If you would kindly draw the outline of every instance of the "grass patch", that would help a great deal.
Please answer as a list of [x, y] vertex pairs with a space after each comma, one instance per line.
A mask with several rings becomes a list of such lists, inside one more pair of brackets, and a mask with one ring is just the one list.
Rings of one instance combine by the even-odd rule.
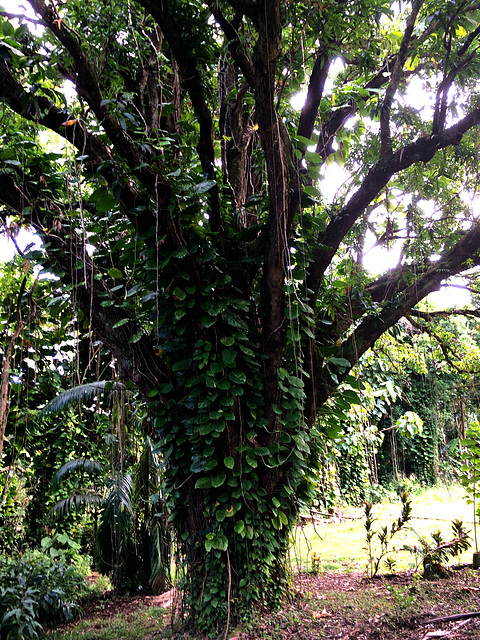
[[[345, 507], [335, 517], [297, 528], [292, 543], [290, 554], [291, 567], [294, 572], [337, 571], [347, 572], [364, 570], [367, 562], [363, 508]], [[450, 487], [438, 486], [422, 489], [411, 494], [413, 518], [405, 532], [399, 533], [394, 542], [397, 570], [407, 570], [415, 567], [415, 560], [409, 552], [398, 550], [405, 544], [412, 545], [418, 543], [418, 535], [429, 537], [431, 532], [440, 529], [446, 541], [452, 538], [451, 523], [454, 519], [462, 520], [473, 536], [473, 508], [464, 500], [465, 492], [461, 486], [454, 485]], [[376, 518], [375, 529], [381, 526], [389, 526], [400, 515], [401, 507], [399, 499], [390, 499], [373, 506], [373, 513]], [[472, 549], [458, 557], [458, 562], [471, 561]]]
[[149, 637], [154, 633], [157, 637], [165, 627], [170, 618], [169, 612], [156, 606], [151, 606], [144, 608], [138, 608], [129, 612], [122, 609], [117, 613], [111, 615], [95, 617], [80, 620], [72, 627], [50, 631], [49, 636], [52, 640], [107, 640], [137, 640]]

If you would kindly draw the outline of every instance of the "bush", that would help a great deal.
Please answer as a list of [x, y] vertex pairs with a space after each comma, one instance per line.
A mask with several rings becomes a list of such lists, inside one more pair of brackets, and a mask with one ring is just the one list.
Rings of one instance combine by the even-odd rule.
[[31, 551], [18, 558], [0, 558], [0, 640], [36, 640], [45, 636], [42, 623], [55, 620], [62, 620], [70, 621], [73, 617], [78, 601], [86, 591], [84, 576], [75, 565], [68, 564], [63, 556], [53, 558], [43, 552]]

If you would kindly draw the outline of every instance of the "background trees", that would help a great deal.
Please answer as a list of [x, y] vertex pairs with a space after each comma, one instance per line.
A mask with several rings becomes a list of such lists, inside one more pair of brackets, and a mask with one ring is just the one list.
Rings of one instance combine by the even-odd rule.
[[[415, 2], [398, 6], [379, 2], [283, 3], [276, 0], [233, 0], [221, 2], [67, 2], [30, 1], [36, 18], [2, 13], [0, 71], [1, 124], [0, 187], [3, 220], [33, 227], [44, 245], [28, 256], [56, 277], [62, 293], [50, 306], [60, 314], [71, 304], [89, 363], [99, 343], [112, 354], [116, 376], [138, 390], [149, 404], [143, 430], [155, 437], [166, 464], [165, 489], [177, 535], [178, 563], [185, 568], [185, 595], [191, 621], [201, 629], [235, 620], [255, 602], [274, 603], [285, 589], [283, 563], [289, 532], [299, 506], [309, 501], [320, 476], [318, 415], [335, 411], [327, 403], [341, 382], [348, 385], [340, 395], [344, 404], [358, 401], [363, 382], [349, 372], [375, 341], [447, 278], [471, 270], [479, 264], [480, 230], [473, 205], [477, 182], [476, 127], [480, 119], [477, 92], [478, 11], [475, 3]], [[364, 257], [371, 243], [398, 249], [398, 264], [375, 277], [365, 268]], [[328, 164], [343, 163], [348, 175], [333, 201], [318, 181], [329, 182]], [[290, 100], [304, 89], [304, 106], [295, 111]]]

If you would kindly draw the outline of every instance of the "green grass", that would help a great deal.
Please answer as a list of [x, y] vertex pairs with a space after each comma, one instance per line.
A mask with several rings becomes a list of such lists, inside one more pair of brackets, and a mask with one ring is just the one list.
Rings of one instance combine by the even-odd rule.
[[[332, 518], [314, 525], [298, 526], [290, 552], [291, 571], [312, 571], [312, 553], [316, 553], [319, 559], [317, 568], [319, 572], [335, 571], [344, 573], [365, 571], [367, 559], [365, 548], [365, 534], [363, 508], [349, 508], [341, 509], [342, 518]], [[81, 620], [73, 627], [49, 633], [49, 639], [54, 640], [134, 640], [145, 638], [173, 638], [169, 624], [171, 611], [151, 607], [133, 611], [124, 608], [120, 613], [108, 616], [100, 610], [97, 617]], [[410, 492], [413, 509], [412, 528], [420, 534], [427, 535], [432, 531], [440, 528], [446, 539], [451, 539], [451, 520], [458, 518], [467, 523], [472, 523], [473, 509], [464, 499], [464, 490], [460, 487], [440, 487], [421, 490], [414, 489]], [[366, 611], [367, 620], [373, 610], [392, 616], [396, 615], [396, 608], [404, 610], [411, 593], [403, 587], [392, 587], [393, 591], [384, 599], [380, 601], [376, 590], [360, 589], [356, 594], [334, 594], [337, 610], [350, 611], [355, 596], [355, 611]], [[400, 514], [400, 500], [393, 499], [374, 506], [374, 513], [378, 526], [390, 525]], [[407, 552], [397, 552], [397, 571], [414, 567], [412, 556]], [[415, 533], [411, 530], [396, 541], [397, 548], [416, 541]], [[272, 622], [262, 636], [263, 639], [280, 637], [281, 633]], [[283, 610], [282, 615], [287, 616], [288, 625], [292, 626], [291, 616], [301, 615], [297, 611]], [[472, 550], [468, 550], [459, 562], [471, 562]], [[306, 607], [303, 602], [301, 612]], [[425, 583], [427, 589], [431, 583]]]
[[[341, 517], [323, 521], [297, 528], [290, 553], [290, 560], [293, 571], [312, 571], [312, 553], [316, 554], [317, 570], [322, 571], [364, 571], [367, 559], [365, 549], [365, 532], [363, 508], [348, 507], [341, 510]], [[431, 532], [440, 529], [446, 541], [452, 539], [451, 522], [455, 519], [460, 519], [470, 531], [473, 539], [473, 507], [465, 502], [463, 487], [455, 486], [439, 486], [423, 489], [411, 494], [413, 517], [408, 531], [397, 534], [392, 544], [397, 550], [405, 544], [414, 544], [418, 542], [417, 534], [428, 537]], [[400, 499], [382, 502], [372, 508], [376, 520], [373, 529], [390, 525], [401, 513]], [[415, 562], [411, 554], [405, 551], [397, 551], [395, 555], [397, 563], [397, 570], [414, 568]], [[472, 550], [459, 557], [458, 562], [471, 561]]]
[[90, 618], [78, 621], [73, 627], [50, 632], [48, 637], [52, 640], [93, 640], [137, 640], [154, 636], [158, 638], [166, 626], [170, 616], [170, 611], [160, 609], [155, 606], [142, 609], [138, 609], [130, 613], [123, 612], [107, 617]]

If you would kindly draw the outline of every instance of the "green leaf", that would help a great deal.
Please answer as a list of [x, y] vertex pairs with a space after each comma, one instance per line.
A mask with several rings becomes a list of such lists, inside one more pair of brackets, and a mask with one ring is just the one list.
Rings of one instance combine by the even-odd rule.
[[236, 522], [234, 529], [236, 533], [241, 534], [243, 533], [245, 528], [245, 524], [243, 520], [240, 520]]
[[141, 332], [139, 332], [130, 337], [129, 342], [132, 343], [136, 343], [140, 341], [143, 335], [143, 333]]
[[173, 295], [177, 300], [181, 301], [185, 300], [186, 296], [186, 295], [185, 291], [182, 290], [177, 287], [173, 290]]
[[229, 456], [224, 459], [224, 465], [229, 469], [233, 469], [234, 467], [234, 458], [231, 456]]
[[122, 326], [128, 323], [129, 322], [129, 318], [124, 318], [114, 323], [113, 327], [114, 329]]
[[213, 540], [207, 539], [205, 542], [205, 548], [207, 552], [210, 552], [213, 547]]
[[193, 191], [198, 194], [201, 194], [206, 192], [213, 188], [216, 184], [217, 184], [215, 180], [206, 180], [198, 184], [193, 187]]
[[235, 361], [236, 357], [236, 351], [232, 349], [223, 349], [222, 352], [222, 360], [228, 365], [233, 365]]
[[327, 364], [333, 364], [340, 368], [350, 368], [351, 366], [350, 362], [344, 358], [330, 357], [328, 360]]
[[245, 383], [246, 381], [246, 375], [243, 371], [239, 370], [234, 370], [229, 373], [229, 379], [235, 384], [241, 385]]
[[216, 538], [215, 543], [216, 548], [222, 550], [222, 551], [226, 551], [228, 547], [228, 539], [223, 534], [219, 534]]
[[212, 481], [210, 477], [202, 477], [197, 480], [195, 484], [195, 488], [198, 489], [207, 489], [211, 488], [212, 484]]
[[211, 486], [216, 488], [224, 484], [224, 483], [226, 479], [226, 474], [223, 472], [211, 479]]

